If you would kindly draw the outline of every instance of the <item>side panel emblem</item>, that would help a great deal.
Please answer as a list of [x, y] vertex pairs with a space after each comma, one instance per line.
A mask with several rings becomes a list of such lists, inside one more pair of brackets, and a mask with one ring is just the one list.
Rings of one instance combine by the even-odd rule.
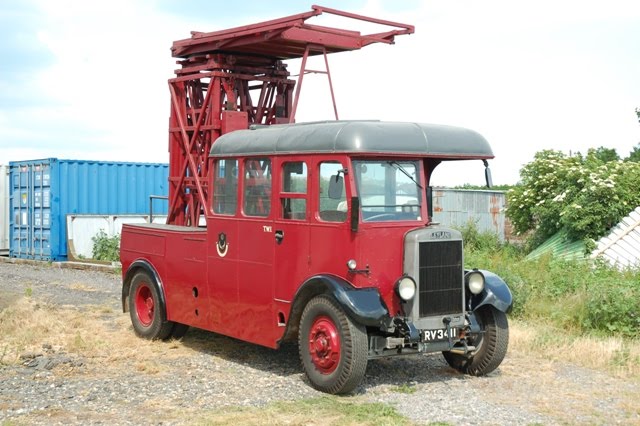
[[218, 234], [218, 241], [216, 245], [217, 252], [220, 257], [225, 257], [228, 251], [228, 249], [229, 245], [227, 241], [226, 234], [222, 232]]

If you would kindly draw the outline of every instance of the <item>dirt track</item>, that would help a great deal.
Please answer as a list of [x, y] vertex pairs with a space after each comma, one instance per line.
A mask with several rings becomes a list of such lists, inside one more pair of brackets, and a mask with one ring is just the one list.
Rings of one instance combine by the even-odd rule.
[[[0, 262], [0, 305], [3, 331], [8, 325], [7, 312], [28, 317], [22, 324], [40, 322], [50, 333], [30, 338], [31, 347], [20, 347], [5, 334], [0, 341], [0, 353], [4, 352], [0, 372], [0, 420], [32, 424], [71, 423], [145, 424], [152, 423], [177, 424], [198, 422], [204, 412], [230, 406], [260, 406], [281, 400], [294, 400], [321, 396], [305, 382], [295, 345], [275, 351], [203, 331], [190, 331], [181, 341], [149, 342], [134, 337], [127, 315], [120, 313], [120, 284], [118, 275], [96, 272], [61, 269], [45, 265], [20, 265]], [[364, 402], [378, 401], [395, 406], [401, 414], [417, 423], [444, 422], [455, 424], [640, 424], [640, 384], [569, 364], [547, 361], [511, 350], [499, 369], [487, 377], [477, 378], [460, 375], [449, 367], [440, 355], [393, 358], [371, 361], [364, 381], [352, 398]]]

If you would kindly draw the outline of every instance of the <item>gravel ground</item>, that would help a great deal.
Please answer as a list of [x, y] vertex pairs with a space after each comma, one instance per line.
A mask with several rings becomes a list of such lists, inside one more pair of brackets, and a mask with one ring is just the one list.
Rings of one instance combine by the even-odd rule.
[[[191, 424], [201, 411], [225, 407], [258, 407], [277, 401], [317, 397], [322, 395], [307, 385], [294, 344], [275, 351], [203, 331], [191, 330], [181, 341], [153, 343], [159, 355], [148, 362], [153, 368], [123, 359], [109, 364], [98, 358], [87, 358], [72, 352], [52, 341], [36, 351], [22, 353], [20, 363], [0, 365], [0, 422], [39, 424]], [[637, 382], [612, 377], [604, 373], [509, 352], [500, 369], [486, 377], [467, 377], [452, 370], [440, 355], [388, 358], [370, 361], [365, 379], [351, 399], [362, 402], [380, 402], [394, 406], [400, 413], [418, 424], [441, 422], [453, 424], [640, 424], [640, 403], [636, 402], [640, 387]], [[33, 299], [55, 304], [63, 309], [86, 309], [91, 306], [105, 306], [104, 327], [133, 334], [126, 315], [120, 312], [120, 280], [117, 274], [57, 268], [47, 265], [25, 265], [0, 262], [0, 310], [29, 293]]]

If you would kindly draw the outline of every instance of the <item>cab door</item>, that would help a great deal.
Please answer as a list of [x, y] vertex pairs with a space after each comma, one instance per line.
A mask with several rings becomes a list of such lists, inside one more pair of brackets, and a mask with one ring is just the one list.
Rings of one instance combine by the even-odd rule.
[[233, 319], [234, 335], [248, 341], [268, 346], [275, 347], [276, 324], [273, 304], [274, 254], [276, 237], [274, 227], [273, 185], [272, 172], [273, 167], [272, 160], [267, 157], [244, 158], [241, 168], [240, 199], [241, 214], [237, 221], [237, 251], [238, 301], [236, 313]]
[[275, 275], [275, 287], [274, 298], [276, 310], [276, 319], [279, 327], [284, 331], [284, 327], [287, 321], [292, 300], [299, 285], [307, 279], [310, 273], [309, 242], [309, 222], [311, 214], [309, 199], [310, 168], [308, 161], [300, 157], [279, 158], [276, 167], [278, 172], [276, 204], [274, 213]]
[[229, 335], [235, 335], [235, 321], [229, 319], [235, 317], [238, 307], [238, 273], [240, 240], [238, 234], [238, 226], [240, 218], [239, 174], [241, 162], [236, 158], [217, 159], [214, 163], [210, 212], [207, 218], [207, 239], [208, 287], [210, 298], [209, 307], [205, 313], [208, 317], [210, 330]]
[[[319, 273], [333, 274], [349, 280], [354, 277], [347, 275], [347, 261], [354, 258], [354, 234], [350, 229], [350, 218], [348, 200], [351, 195], [350, 175], [345, 175], [349, 165], [345, 157], [335, 156], [328, 156], [314, 164], [314, 172], [312, 206], [314, 212], [310, 224], [310, 267], [314, 274]], [[335, 181], [335, 185], [339, 190], [334, 194], [330, 194], [329, 188], [331, 180]]]

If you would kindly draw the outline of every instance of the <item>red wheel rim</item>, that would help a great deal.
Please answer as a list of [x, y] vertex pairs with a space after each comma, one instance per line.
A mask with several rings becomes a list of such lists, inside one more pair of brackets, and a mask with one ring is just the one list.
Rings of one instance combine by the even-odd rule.
[[311, 356], [311, 360], [318, 371], [323, 374], [329, 374], [336, 370], [340, 361], [340, 336], [337, 327], [329, 317], [323, 316], [316, 318], [311, 327], [309, 333], [309, 352]]
[[152, 293], [150, 288], [146, 284], [142, 284], [136, 289], [135, 301], [135, 305], [137, 316], [141, 324], [146, 327], [151, 325], [154, 315], [154, 301]]

